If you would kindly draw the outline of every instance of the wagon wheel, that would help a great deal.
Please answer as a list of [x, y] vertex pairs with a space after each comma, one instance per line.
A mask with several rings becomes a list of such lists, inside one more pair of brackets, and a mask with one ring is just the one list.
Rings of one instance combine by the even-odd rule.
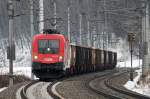
[[72, 66], [70, 69], [70, 74], [73, 75], [74, 73], [74, 68]]
[[70, 75], [70, 71], [67, 67], [66, 72], [67, 73], [65, 73], [67, 77]]

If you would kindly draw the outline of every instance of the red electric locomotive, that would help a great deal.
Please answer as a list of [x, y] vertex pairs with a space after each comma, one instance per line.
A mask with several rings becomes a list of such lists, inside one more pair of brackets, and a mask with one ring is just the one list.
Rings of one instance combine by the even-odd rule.
[[[59, 76], [55, 74], [63, 74], [65, 69], [66, 61], [68, 60], [67, 57], [64, 57], [68, 54], [66, 53], [65, 55], [65, 50], [68, 44], [68, 40], [61, 34], [49, 34], [51, 30], [47, 30], [46, 33], [42, 34], [38, 34], [34, 36], [32, 44], [32, 71], [37, 77], [42, 78], [49, 78], [49, 76]], [[47, 75], [50, 74], [52, 75]]]
[[110, 69], [115, 68], [117, 59], [117, 55], [115, 52], [100, 50], [100, 49], [84, 47], [83, 46], [71, 45], [67, 39], [66, 40], [65, 36], [54, 30], [48, 29], [50, 30], [45, 30], [43, 34], [38, 34], [34, 36], [32, 44], [32, 71], [37, 77], [42, 78], [54, 78], [59, 77], [66, 74], [68, 75], [71, 74], [75, 74], [79, 73], [90, 72], [99, 70]]

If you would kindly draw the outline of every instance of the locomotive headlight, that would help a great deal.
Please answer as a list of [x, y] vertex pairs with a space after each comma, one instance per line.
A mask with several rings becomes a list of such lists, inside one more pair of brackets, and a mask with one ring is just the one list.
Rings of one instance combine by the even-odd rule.
[[34, 56], [34, 59], [37, 60], [38, 58], [38, 56]]
[[63, 57], [61, 56], [59, 56], [59, 61], [62, 61], [63, 59]]

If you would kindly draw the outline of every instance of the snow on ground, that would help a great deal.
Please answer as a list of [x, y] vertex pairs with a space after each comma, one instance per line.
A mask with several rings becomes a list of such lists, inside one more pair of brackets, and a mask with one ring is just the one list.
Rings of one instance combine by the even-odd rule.
[[[16, 58], [14, 62], [13, 60], [13, 64], [14, 74], [17, 75], [24, 75], [28, 77], [31, 77], [31, 57], [30, 50], [27, 46], [23, 46], [23, 48], [19, 47], [21, 46], [16, 46]], [[0, 48], [0, 57], [1, 55], [0, 60], [0, 74], [5, 74], [9, 73], [9, 60], [7, 58], [7, 54], [6, 50], [4, 50]]]
[[133, 83], [132, 81], [128, 81], [124, 86], [125, 87], [128, 89], [136, 92], [144, 95], [150, 96], [150, 88], [147, 86], [138, 85], [137, 83], [141, 75], [142, 70], [140, 69], [136, 71], [138, 74], [134, 79]]
[[[131, 66], [131, 61], [129, 60], [122, 62], [117, 62], [117, 67], [126, 67], [130, 68]], [[139, 63], [139, 59], [134, 59], [132, 62], [132, 67], [134, 68], [139, 67], [140, 69], [142, 62], [142, 61], [141, 59]], [[139, 65], [140, 63], [140, 67]]]
[[[150, 89], [147, 84], [147, 86], [142, 86], [137, 84], [138, 81], [141, 75], [142, 71], [142, 69], [137, 70], [135, 71], [139, 74], [134, 78], [134, 81], [129, 81], [123, 86], [128, 89], [139, 93], [145, 95], [150, 96]], [[139, 60], [134, 60], [133, 63], [133, 67], [142, 67], [140, 66], [139, 65]], [[126, 62], [120, 62], [116, 65], [119, 67], [123, 67], [126, 65], [124, 63]], [[131, 64], [128, 60], [126, 63], [127, 68], [128, 67], [132, 66], [131, 65]], [[142, 63], [141, 61], [140, 63]]]
[[[13, 70], [15, 75], [24, 75], [30, 78], [31, 76], [31, 67], [20, 67], [22, 66], [18, 67], [20, 66], [15, 67], [15, 65], [13, 69], [15, 70]], [[0, 70], [0, 74], [5, 74], [9, 73], [9, 68], [7, 67], [1, 67]]]
[[4, 88], [0, 88], [0, 92], [1, 92], [7, 88], [8, 87], [2, 87]]
[[139, 74], [133, 79], [135, 80], [131, 81], [129, 81], [123, 86], [130, 90], [134, 90], [136, 85], [137, 85], [137, 83], [141, 75], [141, 69], [135, 71]]
[[7, 88], [8, 87], [2, 87], [4, 88], [0, 88], [0, 92], [1, 92]]
[[[25, 47], [21, 48], [20, 46], [16, 46], [16, 56], [15, 54], [16, 58], [14, 62], [13, 60], [14, 66], [21, 66], [25, 67], [28, 66], [26, 67], [31, 66], [31, 53], [29, 48], [27, 47]], [[8, 67], [9, 65], [9, 60], [7, 58], [7, 54], [6, 49], [4, 49], [0, 48], [0, 57], [1, 55], [0, 60], [0, 67]]]

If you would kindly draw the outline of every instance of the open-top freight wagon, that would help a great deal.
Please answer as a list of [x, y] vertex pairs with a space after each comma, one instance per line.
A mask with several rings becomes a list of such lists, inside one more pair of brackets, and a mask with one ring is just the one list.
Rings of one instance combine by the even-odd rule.
[[38, 34], [34, 36], [32, 44], [32, 71], [37, 77], [42, 78], [54, 78], [59, 77], [63, 75], [71, 75], [89, 72], [99, 71], [102, 70], [111, 69], [115, 68], [117, 61], [117, 53], [115, 52], [103, 50], [95, 48], [91, 48], [83, 46], [75, 45], [71, 45], [65, 36], [56, 31], [49, 29], [51, 30], [44, 30], [46, 31], [42, 34]]

